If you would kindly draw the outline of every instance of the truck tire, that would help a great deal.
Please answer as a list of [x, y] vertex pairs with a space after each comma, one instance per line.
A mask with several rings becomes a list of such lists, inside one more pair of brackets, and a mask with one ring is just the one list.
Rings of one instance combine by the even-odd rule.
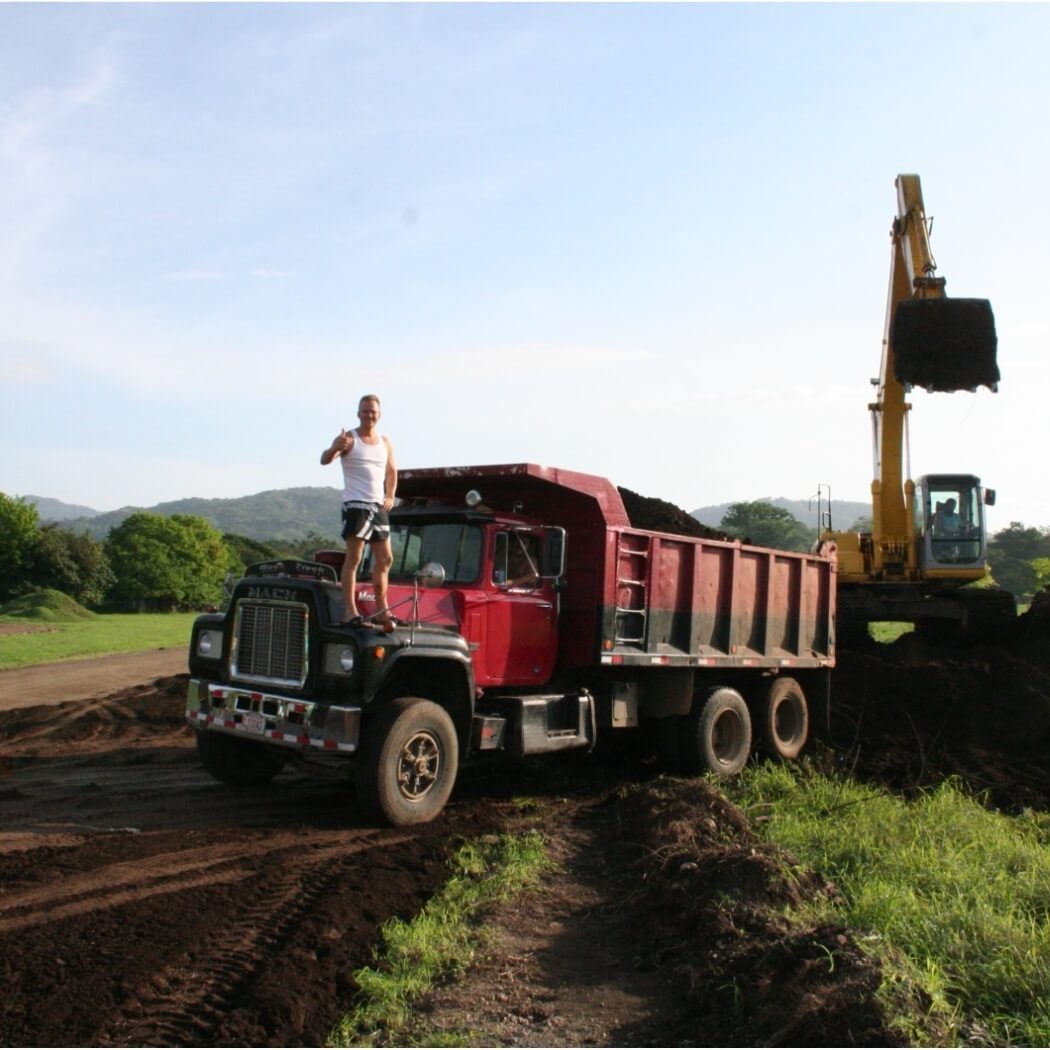
[[685, 772], [691, 774], [710, 772], [723, 777], [733, 776], [743, 769], [747, 761], [751, 744], [751, 720], [744, 698], [734, 689], [720, 685], [694, 697], [692, 710], [684, 719], [684, 731], [681, 743], [681, 752]]
[[407, 697], [394, 700], [368, 729], [368, 738], [357, 767], [356, 784], [359, 805], [367, 817], [398, 827], [427, 822], [440, 815], [453, 789], [458, 768], [458, 739], [452, 719], [442, 707], [425, 699]]
[[285, 756], [263, 744], [232, 737], [215, 732], [196, 731], [196, 749], [203, 768], [215, 779], [232, 786], [247, 786], [263, 784], [272, 780], [285, 764]]
[[784, 760], [796, 759], [807, 742], [809, 733], [809, 717], [807, 700], [801, 687], [795, 679], [788, 677], [777, 677], [771, 684], [760, 701], [760, 729], [762, 750], [768, 757]]

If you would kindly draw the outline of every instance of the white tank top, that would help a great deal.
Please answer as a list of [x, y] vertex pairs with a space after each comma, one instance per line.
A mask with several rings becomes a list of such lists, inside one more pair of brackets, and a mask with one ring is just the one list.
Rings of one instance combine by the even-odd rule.
[[388, 457], [387, 444], [377, 432], [373, 435], [378, 439], [375, 445], [365, 444], [356, 428], [353, 432], [354, 442], [350, 451], [341, 457], [341, 461], [344, 479], [343, 502], [349, 501], [382, 504], [385, 497], [385, 480]]

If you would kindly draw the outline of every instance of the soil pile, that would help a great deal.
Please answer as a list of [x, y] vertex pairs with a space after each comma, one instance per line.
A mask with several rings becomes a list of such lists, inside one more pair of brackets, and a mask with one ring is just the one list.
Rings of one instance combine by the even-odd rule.
[[118, 745], [126, 747], [155, 747], [175, 737], [183, 737], [188, 743], [192, 732], [185, 720], [183, 711], [187, 688], [188, 674], [179, 674], [160, 678], [107, 696], [59, 706], [32, 706], [0, 711], [0, 736], [3, 755], [12, 758], [23, 758], [43, 754], [53, 757], [111, 750]]
[[647, 899], [642, 937], [663, 966], [676, 975], [691, 1023], [675, 1032], [673, 1042], [679, 1045], [757, 1045], [840, 1046], [893, 1045], [900, 1041], [887, 1027], [876, 994], [881, 979], [878, 965], [859, 948], [851, 931], [837, 926], [804, 927], [788, 924], [778, 910], [820, 896], [835, 896], [836, 888], [810, 872], [798, 869], [789, 855], [757, 840], [743, 814], [706, 782], [658, 782], [620, 804], [623, 836], [637, 848], [637, 864]]
[[[608, 790], [584, 800], [568, 798], [544, 812], [543, 831], [559, 864], [539, 892], [500, 908], [489, 920], [496, 936], [467, 976], [431, 994], [416, 1011], [428, 1037], [467, 1031], [474, 1046], [536, 1046], [899, 1045], [900, 1038], [888, 1028], [876, 996], [881, 972], [844, 927], [791, 925], [781, 914], [783, 907], [836, 889], [811, 873], [797, 871], [791, 857], [756, 840], [744, 815], [705, 782], [659, 778], [625, 792]], [[388, 1045], [404, 1045], [393, 1032]]]
[[837, 770], [909, 794], [956, 776], [977, 793], [987, 793], [990, 804], [1009, 812], [1050, 808], [1050, 646], [1050, 602], [1043, 600], [1020, 621], [1019, 637], [1006, 643], [961, 649], [935, 645], [910, 632], [889, 646], [869, 643], [855, 649], [841, 650], [832, 685], [832, 740]]
[[685, 511], [671, 503], [662, 499], [642, 496], [628, 489], [620, 487], [619, 491], [628, 517], [634, 528], [664, 532], [699, 538], [731, 541], [737, 538], [723, 532], [704, 525]]

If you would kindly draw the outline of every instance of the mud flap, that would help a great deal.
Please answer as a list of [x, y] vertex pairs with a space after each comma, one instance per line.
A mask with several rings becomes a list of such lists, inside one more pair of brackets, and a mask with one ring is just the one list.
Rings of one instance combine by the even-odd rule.
[[894, 350], [894, 371], [898, 381], [934, 391], [974, 390], [981, 384], [995, 391], [1000, 377], [997, 361], [997, 335], [990, 301], [982, 299], [929, 298], [904, 300], [897, 305], [891, 329], [891, 339]]

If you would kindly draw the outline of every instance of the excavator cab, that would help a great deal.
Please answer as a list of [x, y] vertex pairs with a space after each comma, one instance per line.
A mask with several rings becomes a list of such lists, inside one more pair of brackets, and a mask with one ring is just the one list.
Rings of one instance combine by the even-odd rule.
[[914, 504], [915, 516], [915, 532], [919, 548], [921, 566], [928, 578], [970, 576], [983, 575], [987, 554], [987, 538], [984, 514], [985, 502], [994, 502], [993, 494], [984, 492], [977, 476], [953, 475], [926, 475], [916, 479]]

